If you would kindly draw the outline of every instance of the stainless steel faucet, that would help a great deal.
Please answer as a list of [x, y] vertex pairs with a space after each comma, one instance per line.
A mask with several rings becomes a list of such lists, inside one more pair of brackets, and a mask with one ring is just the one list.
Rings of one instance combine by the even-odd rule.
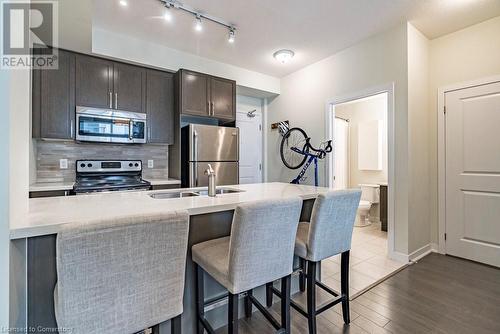
[[216, 175], [213, 169], [212, 168], [211, 164], [208, 164], [208, 168], [205, 172], [205, 176], [206, 174], [208, 177], [208, 196], [211, 197], [215, 197], [216, 195]]

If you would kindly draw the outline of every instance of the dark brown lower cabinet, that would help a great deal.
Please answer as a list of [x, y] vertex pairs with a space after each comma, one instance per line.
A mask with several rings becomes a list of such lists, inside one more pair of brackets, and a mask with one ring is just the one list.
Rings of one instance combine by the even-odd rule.
[[388, 216], [388, 186], [386, 185], [380, 185], [380, 212], [381, 230], [387, 232]]
[[181, 185], [179, 184], [168, 184], [166, 185], [153, 185], [151, 186], [151, 190], [160, 190], [177, 189], [181, 187]]
[[52, 190], [48, 191], [35, 191], [29, 192], [29, 198], [39, 198], [50, 197], [67, 196], [74, 195], [74, 194], [72, 190]]

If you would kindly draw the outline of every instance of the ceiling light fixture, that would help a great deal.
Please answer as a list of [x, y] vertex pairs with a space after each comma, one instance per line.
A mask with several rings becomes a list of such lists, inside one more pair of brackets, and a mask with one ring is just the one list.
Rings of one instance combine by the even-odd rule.
[[129, 5], [128, 4], [127, 1], [123, 0], [120, 0], [119, 2], [121, 6], [125, 7]]
[[172, 16], [170, 10], [167, 8], [164, 13], [163, 17], [165, 21], [169, 22], [172, 21]]
[[232, 28], [229, 29], [229, 33], [228, 42], [230, 43], [234, 43], [235, 41], [235, 30]]
[[201, 21], [201, 17], [198, 13], [196, 16], [195, 30], [199, 32], [201, 32], [203, 30], [203, 26]]
[[195, 16], [195, 23], [194, 27], [195, 31], [200, 32], [203, 30], [202, 18], [213, 23], [221, 25], [229, 29], [228, 43], [234, 43], [235, 39], [236, 27], [232, 24], [218, 18], [212, 16], [208, 14], [199, 12], [198, 10], [185, 5], [178, 0], [159, 0], [167, 9], [163, 16], [166, 21], [172, 21], [172, 11], [170, 10], [177, 9], [189, 13]]
[[286, 49], [282, 49], [275, 52], [273, 55], [274, 58], [283, 64], [284, 64], [290, 61], [294, 56], [294, 52], [291, 50]]

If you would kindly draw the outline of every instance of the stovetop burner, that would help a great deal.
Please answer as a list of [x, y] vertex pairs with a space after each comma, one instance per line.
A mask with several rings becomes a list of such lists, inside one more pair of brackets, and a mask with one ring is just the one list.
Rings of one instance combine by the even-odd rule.
[[74, 190], [76, 194], [95, 192], [100, 192], [124, 190], [149, 190], [150, 186], [149, 182], [142, 179], [142, 165], [141, 161], [113, 161], [91, 160], [78, 160], [77, 165], [76, 181], [74, 186]]

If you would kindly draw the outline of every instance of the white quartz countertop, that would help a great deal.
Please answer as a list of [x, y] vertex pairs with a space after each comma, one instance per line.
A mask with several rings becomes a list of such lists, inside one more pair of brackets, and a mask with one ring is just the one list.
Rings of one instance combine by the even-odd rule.
[[155, 199], [149, 196], [151, 193], [166, 192], [173, 192], [169, 190], [120, 192], [101, 193], [61, 197], [33, 198], [29, 200], [29, 213], [26, 221], [17, 221], [10, 226], [10, 239], [17, 239], [57, 233], [64, 224], [71, 223], [84, 223], [102, 219], [123, 217], [127, 216], [174, 211], [179, 210], [186, 210], [192, 215], [231, 210], [241, 203], [257, 200], [284, 198], [299, 196], [305, 199], [315, 198], [318, 194], [327, 192], [328, 188], [282, 183], [263, 183], [259, 184], [236, 185], [223, 187], [244, 190], [238, 193], [229, 193], [220, 195], [216, 197], [198, 196], [168, 199]]
[[74, 182], [38, 182], [30, 184], [29, 189], [30, 192], [53, 191], [72, 190], [73, 188]]
[[146, 178], [148, 177], [144, 178], [143, 179], [151, 183], [151, 185], [174, 185], [181, 184], [181, 181], [177, 179], [169, 178]]

